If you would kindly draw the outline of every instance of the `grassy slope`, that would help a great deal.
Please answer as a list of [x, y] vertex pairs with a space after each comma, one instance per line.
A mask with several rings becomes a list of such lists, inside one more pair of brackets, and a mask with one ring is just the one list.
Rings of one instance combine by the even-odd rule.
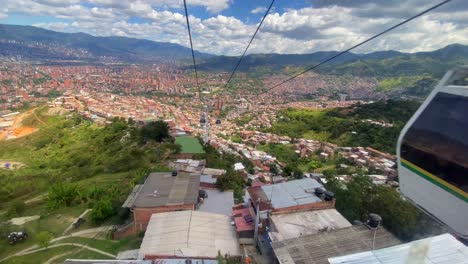
[[[99, 127], [78, 117], [48, 116], [45, 109], [40, 109], [36, 114], [45, 124], [38, 122], [34, 116], [25, 120], [29, 124], [39, 126], [39, 131], [26, 137], [8, 141], [0, 141], [0, 159], [19, 161], [25, 164], [25, 167], [14, 171], [0, 170], [0, 213], [0, 222], [7, 220], [11, 217], [4, 213], [14, 201], [24, 201], [46, 193], [53, 184], [69, 182], [75, 184], [82, 190], [95, 186], [109, 190], [116, 187], [122, 190], [126, 188], [131, 189], [131, 185], [134, 179], [134, 170], [144, 167], [151, 168], [157, 165], [153, 160], [155, 145], [149, 144], [142, 146], [138, 145], [133, 130], [120, 123], [106, 127]], [[76, 203], [69, 207], [65, 207], [55, 210], [49, 209], [47, 205], [47, 196], [44, 200], [26, 205], [25, 210], [17, 216], [41, 215], [41, 219], [27, 223], [23, 226], [12, 226], [2, 230], [2, 232], [18, 231], [25, 229], [30, 235], [26, 241], [11, 246], [4, 239], [0, 239], [0, 258], [12, 254], [35, 244], [35, 235], [41, 231], [47, 231], [57, 237], [91, 204], [81, 203]], [[118, 241], [116, 247], [114, 242], [107, 241], [110, 245], [114, 245], [112, 253], [121, 248], [135, 248], [134, 241]], [[33, 254], [40, 260], [45, 259], [52, 255], [62, 252], [63, 247]], [[97, 226], [91, 223], [88, 214], [88, 221], [76, 231]], [[37, 261], [29, 262], [28, 257], [18, 257], [18, 263], [42, 263]], [[91, 256], [96, 256], [94, 252], [84, 251], [79, 255], [86, 257], [86, 252]], [[91, 245], [95, 242], [91, 240], [86, 243]], [[97, 241], [97, 245], [106, 244]]]

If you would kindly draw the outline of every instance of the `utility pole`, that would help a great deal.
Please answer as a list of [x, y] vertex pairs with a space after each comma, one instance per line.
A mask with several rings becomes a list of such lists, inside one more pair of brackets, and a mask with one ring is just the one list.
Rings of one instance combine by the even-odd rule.
[[260, 214], [259, 216], [260, 210], [259, 211], [260, 203], [260, 198], [257, 199], [256, 208], [256, 216], [255, 221], [254, 238], [254, 242], [257, 247], [258, 245], [258, 232], [259, 226]]

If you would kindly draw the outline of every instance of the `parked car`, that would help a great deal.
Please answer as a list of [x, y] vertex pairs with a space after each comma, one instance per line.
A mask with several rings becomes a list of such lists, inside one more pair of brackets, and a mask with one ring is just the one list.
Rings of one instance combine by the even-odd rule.
[[18, 232], [11, 232], [7, 237], [7, 239], [10, 244], [14, 244], [16, 243], [27, 239], [28, 235], [25, 231], [22, 231]]

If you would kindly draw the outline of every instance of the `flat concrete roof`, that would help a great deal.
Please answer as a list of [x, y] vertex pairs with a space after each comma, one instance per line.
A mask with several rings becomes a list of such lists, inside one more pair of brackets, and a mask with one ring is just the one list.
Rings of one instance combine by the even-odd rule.
[[323, 210], [319, 210], [302, 212], [285, 214], [273, 215], [270, 218], [274, 226], [275, 230], [274, 232], [269, 232], [273, 241], [280, 241], [285, 239], [296, 238], [304, 235], [315, 234], [320, 232], [343, 228], [350, 227], [351, 223], [347, 220], [335, 209], [327, 209]]
[[170, 172], [156, 172], [150, 174], [143, 185], [138, 191], [135, 195], [133, 191], [130, 196], [134, 195], [136, 198], [128, 198], [128, 203], [124, 204], [130, 208], [150, 208], [154, 207], [172, 205], [193, 204], [197, 203], [198, 197], [198, 192], [200, 184], [200, 176], [188, 173], [179, 172], [177, 176], [172, 176]]
[[235, 229], [231, 224], [231, 218], [225, 215], [196, 211], [176, 211], [170, 212], [153, 214], [150, 220], [141, 245], [139, 253], [139, 259], [157, 257], [199, 257], [216, 258], [218, 255], [218, 250], [222, 255], [227, 254], [233, 256], [241, 256], [241, 252]]
[[[252, 187], [248, 189], [249, 194], [255, 202], [259, 198], [263, 201], [271, 200], [271, 205], [268, 205], [273, 209], [277, 209], [306, 204], [321, 202], [320, 198], [316, 196], [314, 192], [316, 188], [323, 188], [323, 186], [314, 179], [306, 178], [302, 179], [269, 185], [264, 185], [256, 189], [256, 187]], [[269, 209], [267, 207], [261, 206], [261, 210]]]
[[214, 189], [203, 189], [208, 193], [208, 198], [204, 199], [204, 203], [200, 204], [199, 211], [206, 212], [221, 214], [228, 216], [232, 216], [232, 208], [234, 205], [234, 200], [233, 191], [226, 191], [222, 192], [218, 190]]

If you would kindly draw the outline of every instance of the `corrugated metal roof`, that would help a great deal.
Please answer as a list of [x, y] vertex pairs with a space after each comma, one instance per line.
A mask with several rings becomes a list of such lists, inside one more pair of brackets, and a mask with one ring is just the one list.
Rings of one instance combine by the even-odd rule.
[[335, 209], [327, 209], [323, 210], [318, 210], [285, 214], [271, 215], [270, 218], [273, 224], [275, 231], [270, 233], [273, 241], [280, 241], [286, 239], [294, 238], [310, 234], [315, 234], [319, 232], [328, 231], [343, 228], [350, 227], [351, 223], [347, 220]]
[[171, 172], [159, 172], [157, 173], [151, 173], [148, 177], [140, 191], [138, 193], [132, 205], [126, 205], [130, 207], [145, 208], [169, 205], [189, 204], [193, 204], [197, 203], [199, 186], [200, 186], [200, 176], [183, 172], [179, 172], [177, 176], [171, 176]]
[[340, 264], [344, 263], [353, 264], [365, 263], [380, 264], [416, 263], [441, 264], [455, 264], [468, 263], [468, 248], [462, 243], [449, 234], [445, 234], [437, 236], [423, 239], [400, 245], [382, 249], [338, 257], [334, 257], [329, 259], [330, 264]]
[[[328, 264], [328, 258], [337, 256], [341, 256], [369, 250], [372, 248], [372, 243], [374, 231], [363, 225], [359, 225], [315, 234], [302, 236], [297, 238], [288, 239], [276, 242], [272, 242], [272, 246], [275, 254], [280, 264], [291, 264], [295, 263], [306, 264]], [[397, 245], [401, 242], [385, 229], [381, 227], [376, 230], [375, 248], [379, 249], [391, 246]]]
[[323, 186], [315, 180], [308, 178], [303, 179], [291, 181], [272, 185], [268, 185], [260, 186], [266, 197], [271, 197], [271, 204], [274, 209], [284, 208], [299, 205], [319, 202], [322, 200], [313, 193], [316, 188], [323, 188]]
[[222, 255], [227, 254], [240, 257], [241, 253], [235, 229], [231, 224], [231, 218], [225, 215], [196, 211], [175, 211], [177, 212], [158, 213], [152, 215], [139, 251], [139, 258], [157, 256], [198, 257], [216, 258], [219, 250]]

